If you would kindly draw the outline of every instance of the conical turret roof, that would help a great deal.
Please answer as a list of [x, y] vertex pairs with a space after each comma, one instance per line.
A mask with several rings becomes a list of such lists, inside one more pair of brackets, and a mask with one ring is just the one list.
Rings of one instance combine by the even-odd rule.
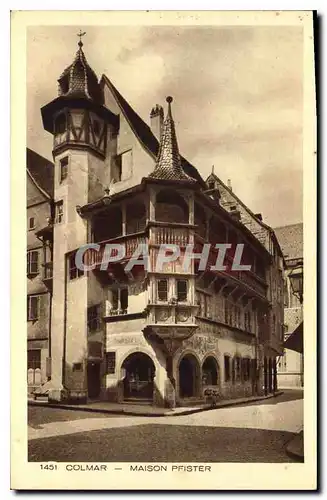
[[174, 122], [172, 117], [171, 108], [171, 103], [174, 99], [170, 96], [166, 98], [168, 105], [168, 109], [166, 117], [164, 121], [163, 127], [155, 169], [149, 177], [151, 178], [167, 180], [177, 180], [195, 182], [195, 180], [187, 175], [182, 168], [181, 159], [179, 151]]

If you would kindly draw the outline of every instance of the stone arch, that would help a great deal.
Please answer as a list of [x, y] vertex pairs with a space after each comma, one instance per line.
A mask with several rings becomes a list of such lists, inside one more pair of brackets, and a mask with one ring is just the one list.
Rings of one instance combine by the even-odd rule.
[[139, 349], [134, 349], [125, 355], [120, 365], [120, 374], [123, 384], [123, 396], [124, 400], [128, 399], [149, 400], [153, 400], [154, 382], [156, 371], [156, 364], [151, 355], [147, 351]]
[[220, 373], [220, 367], [219, 362], [216, 357], [213, 353], [208, 353], [205, 357], [202, 362], [202, 385], [205, 386], [220, 386], [220, 382], [221, 378]]
[[184, 197], [179, 193], [175, 190], [167, 189], [163, 189], [158, 192], [156, 196], [155, 213], [155, 217], [157, 221], [166, 222], [189, 223], [189, 209], [188, 204]]
[[177, 367], [178, 379], [178, 383], [179, 397], [182, 398], [199, 397], [201, 389], [201, 365], [200, 361], [198, 357], [195, 352], [189, 351], [184, 351], [181, 355], [179, 359]]

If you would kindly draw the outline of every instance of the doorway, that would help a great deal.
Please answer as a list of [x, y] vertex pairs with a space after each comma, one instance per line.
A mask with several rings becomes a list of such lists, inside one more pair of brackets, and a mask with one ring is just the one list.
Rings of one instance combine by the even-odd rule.
[[196, 358], [193, 355], [189, 354], [182, 358], [179, 365], [179, 390], [181, 398], [186, 398], [193, 397], [197, 396], [197, 388], [198, 378], [197, 376], [199, 372], [198, 365]]
[[134, 399], [151, 401], [152, 403], [153, 398], [155, 367], [153, 362], [149, 356], [141, 352], [137, 352], [128, 356], [124, 361], [122, 367], [125, 371], [124, 384], [124, 399], [129, 400]]
[[99, 397], [101, 388], [100, 364], [99, 362], [91, 361], [89, 361], [87, 365], [87, 376], [88, 392], [88, 396], [90, 399], [94, 399]]

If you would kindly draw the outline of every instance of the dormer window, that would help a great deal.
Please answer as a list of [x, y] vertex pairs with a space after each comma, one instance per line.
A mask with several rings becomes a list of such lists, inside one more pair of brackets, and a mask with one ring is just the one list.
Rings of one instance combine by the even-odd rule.
[[215, 183], [214, 181], [210, 181], [208, 184], [209, 189], [211, 190], [215, 189]]

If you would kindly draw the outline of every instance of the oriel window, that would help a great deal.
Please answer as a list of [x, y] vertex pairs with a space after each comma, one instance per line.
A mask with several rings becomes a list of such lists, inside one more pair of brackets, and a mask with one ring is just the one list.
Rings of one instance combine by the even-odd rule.
[[168, 299], [168, 283], [167, 279], [162, 279], [158, 280], [157, 284], [158, 300], [166, 302]]
[[67, 178], [68, 174], [68, 157], [65, 157], [60, 160], [60, 182], [64, 181]]
[[177, 280], [177, 298], [178, 302], [183, 302], [187, 301], [187, 290], [188, 292], [187, 280]]

